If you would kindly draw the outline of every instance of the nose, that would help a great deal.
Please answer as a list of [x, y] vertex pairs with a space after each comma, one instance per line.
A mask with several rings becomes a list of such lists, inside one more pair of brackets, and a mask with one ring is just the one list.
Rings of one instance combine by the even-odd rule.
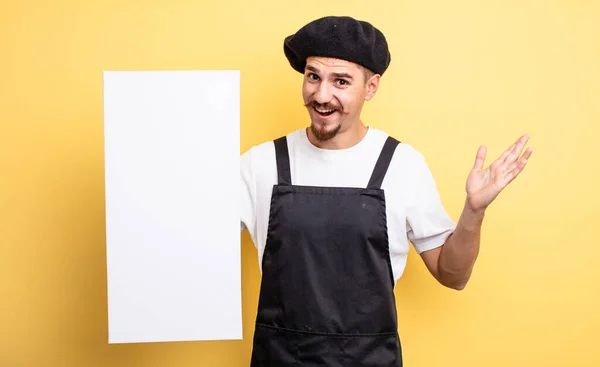
[[329, 84], [325, 82], [320, 82], [319, 86], [314, 95], [314, 99], [317, 103], [322, 104], [326, 104], [330, 102], [332, 98], [332, 93]]

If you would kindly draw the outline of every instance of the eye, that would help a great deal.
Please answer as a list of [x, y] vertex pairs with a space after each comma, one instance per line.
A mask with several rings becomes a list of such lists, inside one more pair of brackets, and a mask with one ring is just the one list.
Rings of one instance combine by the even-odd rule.
[[310, 73], [307, 75], [308, 79], [317, 80], [318, 80], [319, 77], [317, 77], [319, 76], [313, 73]]
[[343, 86], [347, 85], [350, 83], [347, 80], [343, 79], [339, 79], [337, 80], [338, 84], [339, 84]]

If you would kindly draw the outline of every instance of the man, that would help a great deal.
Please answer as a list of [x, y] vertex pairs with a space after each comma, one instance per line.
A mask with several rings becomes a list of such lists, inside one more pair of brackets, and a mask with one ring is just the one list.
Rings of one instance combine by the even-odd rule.
[[410, 240], [433, 276], [444, 286], [459, 290], [464, 288], [470, 277], [479, 249], [480, 230], [486, 209], [503, 188], [522, 171], [531, 153], [531, 148], [521, 155], [528, 136], [521, 138], [487, 169], [483, 169], [485, 147], [478, 149], [474, 166], [467, 179], [465, 205], [458, 223], [454, 223], [443, 208], [431, 173], [422, 155], [413, 148], [362, 122], [361, 111], [364, 103], [375, 96], [381, 79], [391, 60], [385, 36], [369, 23], [346, 17], [325, 17], [309, 23], [284, 40], [284, 52], [291, 66], [303, 75], [302, 95], [311, 121], [310, 127], [253, 147], [241, 156], [242, 196], [242, 229], [247, 228], [258, 249], [262, 278], [251, 363], [253, 367], [274, 366], [403, 366], [393, 289], [404, 269]]

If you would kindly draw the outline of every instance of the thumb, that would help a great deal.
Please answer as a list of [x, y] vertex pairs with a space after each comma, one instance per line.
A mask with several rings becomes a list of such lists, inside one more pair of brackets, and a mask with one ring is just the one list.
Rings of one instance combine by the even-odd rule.
[[483, 170], [483, 167], [486, 156], [487, 149], [485, 145], [481, 145], [483, 146], [480, 146], [477, 152], [476, 157], [474, 164], [473, 169], [479, 171]]

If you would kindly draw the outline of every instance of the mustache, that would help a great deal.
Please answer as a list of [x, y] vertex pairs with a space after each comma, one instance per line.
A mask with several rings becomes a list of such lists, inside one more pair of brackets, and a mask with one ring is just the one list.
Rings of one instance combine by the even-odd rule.
[[313, 100], [312, 100], [305, 104], [305, 107], [313, 107], [328, 110], [333, 109], [338, 111], [343, 112], [343, 108], [340, 106], [335, 104], [327, 103], [322, 104], [317, 102]]

